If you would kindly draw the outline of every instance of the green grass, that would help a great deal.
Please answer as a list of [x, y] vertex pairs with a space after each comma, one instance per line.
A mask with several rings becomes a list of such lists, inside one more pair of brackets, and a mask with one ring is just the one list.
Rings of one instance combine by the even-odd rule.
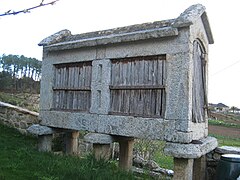
[[39, 111], [38, 102], [31, 102], [29, 98], [33, 96], [32, 94], [26, 93], [17, 93], [13, 94], [4, 92], [0, 92], [0, 101], [11, 104], [17, 106], [19, 106], [23, 108], [27, 108], [29, 110], [37, 112]]
[[173, 169], [174, 167], [173, 164], [173, 157], [169, 156], [167, 156], [162, 152], [164, 151], [158, 151], [155, 156], [154, 159], [159, 165], [161, 168], [170, 169], [174, 170]]
[[0, 101], [12, 104], [13, 105], [21, 105], [23, 100], [23, 99], [20, 98], [12, 94], [8, 93], [0, 92]]
[[211, 125], [223, 126], [228, 127], [240, 128], [240, 124], [232, 123], [227, 122], [222, 120], [214, 120], [210, 119], [209, 121], [208, 119], [208, 124]]
[[[114, 161], [104, 162], [106, 161], [97, 161], [91, 156], [81, 158], [72, 156], [55, 155], [51, 153], [41, 153], [37, 151], [36, 144], [36, 138], [29, 136], [24, 136], [20, 134], [14, 129], [4, 126], [0, 124], [0, 180], [16, 179], [21, 180], [36, 179], [43, 180], [80, 179], [84, 180], [93, 179], [101, 180], [102, 179], [135, 179], [133, 174], [122, 171], [117, 167], [117, 163]], [[173, 169], [173, 158], [163, 154], [162, 149], [155, 154], [154, 159], [162, 168]], [[240, 138], [232, 138], [210, 134], [217, 138], [220, 146], [226, 145], [229, 146], [235, 146], [240, 147]], [[150, 179], [147, 175], [142, 177], [145, 179]]]
[[213, 134], [209, 134], [209, 136], [211, 136], [217, 138], [219, 145], [217, 146], [233, 146], [240, 147], [240, 138], [234, 138], [223, 136]]
[[55, 180], [68, 179], [72, 180], [76, 179], [87, 180], [95, 179], [99, 180], [116, 179], [134, 179], [133, 174], [122, 171], [118, 168], [116, 162], [96, 161], [92, 156], [88, 156], [83, 158], [68, 156], [55, 155], [51, 153], [41, 153], [36, 150], [36, 138], [22, 135], [15, 130], [4, 126], [0, 124], [0, 179], [12, 180], [16, 179], [21, 180], [35, 179], [42, 180]]

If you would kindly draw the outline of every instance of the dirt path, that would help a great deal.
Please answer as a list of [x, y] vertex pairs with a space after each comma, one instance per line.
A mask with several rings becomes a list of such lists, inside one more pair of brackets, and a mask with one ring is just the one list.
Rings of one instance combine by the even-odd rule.
[[221, 126], [217, 126], [209, 125], [209, 133], [214, 134], [215, 134], [223, 136], [227, 136], [235, 138], [240, 138], [240, 129], [238, 128], [234, 128]]

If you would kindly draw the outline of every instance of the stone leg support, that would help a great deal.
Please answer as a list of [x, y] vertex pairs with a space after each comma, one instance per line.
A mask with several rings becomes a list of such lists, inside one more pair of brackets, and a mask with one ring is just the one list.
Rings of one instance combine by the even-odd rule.
[[93, 151], [94, 155], [97, 160], [103, 159], [105, 160], [109, 160], [110, 158], [111, 153], [110, 144], [93, 144]]
[[129, 170], [130, 170], [132, 166], [133, 152], [134, 139], [132, 138], [119, 138], [118, 140], [120, 149], [119, 160], [119, 167], [123, 169], [128, 171]]
[[193, 170], [193, 180], [205, 180], [206, 178], [206, 155], [201, 156], [200, 158], [196, 159], [194, 159]]
[[79, 133], [78, 131], [75, 131], [71, 132], [66, 132], [65, 137], [65, 153], [69, 155], [79, 154], [78, 153], [78, 141]]
[[52, 138], [53, 140], [52, 134], [49, 134], [45, 135], [39, 135], [38, 138], [38, 150], [42, 152], [48, 152], [52, 151]]
[[176, 180], [192, 180], [193, 178], [193, 159], [176, 158], [174, 158], [174, 175], [173, 179]]

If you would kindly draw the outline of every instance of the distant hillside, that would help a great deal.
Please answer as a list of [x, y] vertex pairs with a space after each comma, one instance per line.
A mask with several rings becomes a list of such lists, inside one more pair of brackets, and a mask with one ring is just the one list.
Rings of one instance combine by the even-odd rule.
[[38, 112], [39, 110], [39, 106], [40, 94], [18, 93], [12, 93], [0, 92], [0, 101], [8, 103], [22, 107], [33, 111]]

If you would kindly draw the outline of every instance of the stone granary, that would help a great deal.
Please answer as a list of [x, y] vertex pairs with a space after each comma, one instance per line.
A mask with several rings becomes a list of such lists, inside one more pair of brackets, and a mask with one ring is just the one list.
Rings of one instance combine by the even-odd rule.
[[79, 130], [110, 135], [116, 141], [120, 142], [120, 166], [127, 169], [131, 166], [132, 151], [134, 138], [140, 138], [160, 140], [166, 141], [165, 153], [174, 157], [175, 169], [175, 179], [190, 179], [194, 177], [204, 177], [204, 155], [217, 146], [216, 139], [208, 137], [207, 106], [207, 89], [208, 45], [214, 42], [204, 5], [197, 4], [190, 7], [175, 19], [166, 20], [129, 26], [106, 30], [74, 35], [68, 30], [63, 30], [48, 37], [39, 43], [43, 48], [40, 112], [41, 125], [64, 131], [65, 129], [69, 134], [69, 148], [73, 150]]

